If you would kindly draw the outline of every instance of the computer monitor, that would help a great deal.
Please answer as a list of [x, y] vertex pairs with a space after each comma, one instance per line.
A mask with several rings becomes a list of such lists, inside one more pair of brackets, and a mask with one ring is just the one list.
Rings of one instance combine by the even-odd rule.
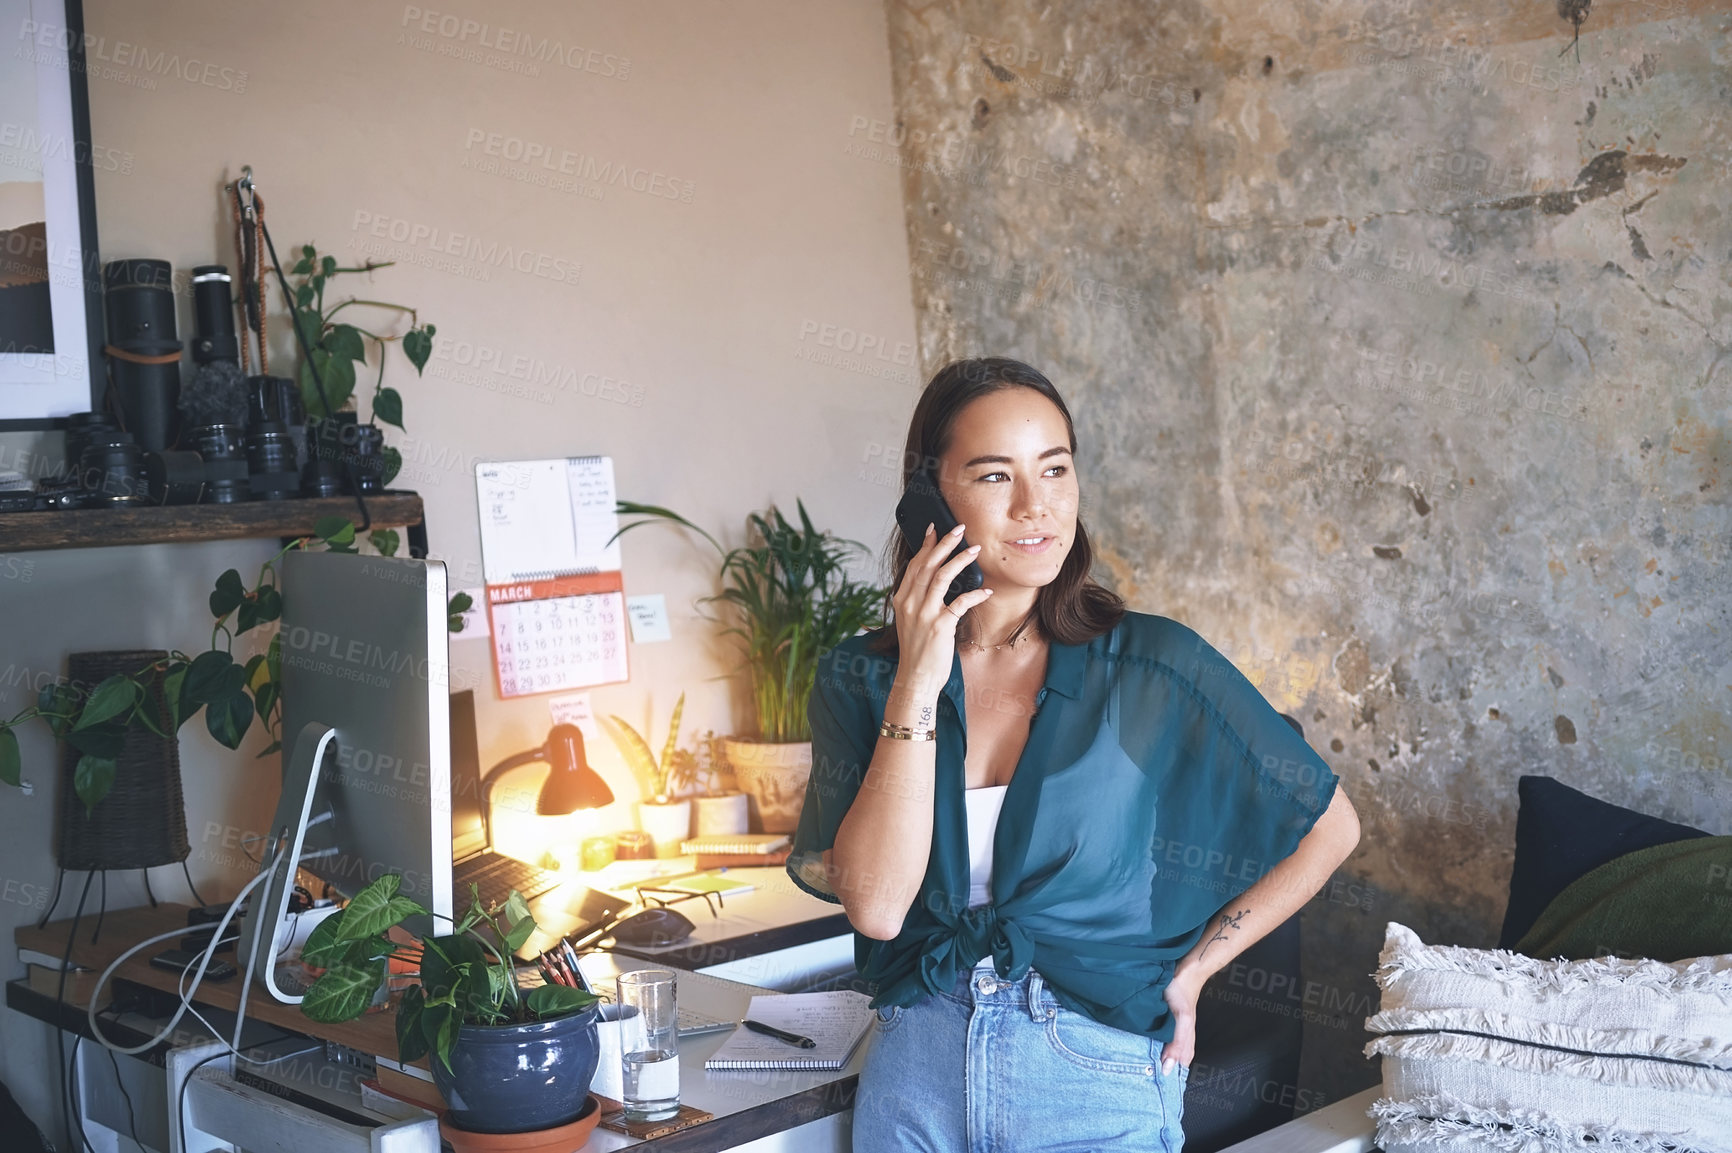
[[[257, 931], [262, 953], [252, 966], [265, 986], [277, 999], [296, 1003], [301, 998], [275, 972], [276, 947], [295, 873], [293, 860], [347, 898], [387, 871], [402, 874], [401, 892], [445, 919], [453, 915], [447, 574], [442, 562], [295, 550], [284, 559], [280, 626], [284, 787], [264, 853], [281, 855], [274, 877], [250, 903], [239, 944], [244, 965]], [[425, 933], [433, 925], [409, 926]]]
[[[451, 741], [451, 787], [450, 792], [452, 853], [454, 861], [488, 848], [487, 835], [480, 790], [481, 768], [473, 689], [450, 693], [449, 706]], [[467, 902], [466, 894], [459, 894], [463, 899]]]

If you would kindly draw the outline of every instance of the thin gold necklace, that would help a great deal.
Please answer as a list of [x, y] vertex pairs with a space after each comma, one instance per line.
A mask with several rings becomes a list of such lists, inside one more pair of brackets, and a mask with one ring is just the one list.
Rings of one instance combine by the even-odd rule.
[[958, 639], [956, 643], [983, 651], [994, 651], [1006, 648], [1012, 648], [1035, 639], [1033, 629], [1021, 637], [1013, 640], [993, 645], [983, 645], [968, 639]]

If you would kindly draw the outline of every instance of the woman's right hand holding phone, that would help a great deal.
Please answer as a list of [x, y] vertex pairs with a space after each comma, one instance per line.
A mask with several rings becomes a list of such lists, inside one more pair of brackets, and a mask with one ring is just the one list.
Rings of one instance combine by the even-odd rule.
[[900, 586], [892, 596], [899, 644], [898, 682], [904, 689], [923, 699], [932, 700], [949, 678], [954, 658], [956, 625], [964, 613], [990, 596], [993, 590], [985, 586], [959, 595], [947, 605], [943, 598], [955, 577], [977, 556], [980, 546], [975, 545], [944, 561], [962, 537], [965, 525], [959, 524], [943, 537], [935, 538], [933, 525], [928, 524], [921, 547], [910, 560]]

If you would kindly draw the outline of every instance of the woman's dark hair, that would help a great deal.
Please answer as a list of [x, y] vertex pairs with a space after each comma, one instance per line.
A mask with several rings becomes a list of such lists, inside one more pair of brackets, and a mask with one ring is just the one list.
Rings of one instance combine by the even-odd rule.
[[[1053, 384], [1035, 368], [1014, 359], [994, 357], [957, 360], [940, 368], [923, 391], [912, 416], [902, 459], [902, 492], [906, 492], [911, 477], [923, 463], [937, 474], [939, 460], [950, 447], [955, 420], [966, 406], [979, 398], [1007, 388], [1023, 387], [1037, 391], [1056, 406], [1067, 424], [1068, 446], [1074, 457], [1076, 441], [1071, 413]], [[1038, 620], [1042, 633], [1054, 642], [1077, 645], [1111, 630], [1128, 610], [1122, 598], [1089, 577], [1093, 559], [1090, 541], [1079, 515], [1072, 547], [1057, 577], [1038, 591], [1033, 611], [1007, 639], [1018, 637], [1032, 620]], [[885, 550], [892, 574], [890, 588], [898, 589], [915, 551], [895, 528]], [[898, 642], [890, 599], [886, 598], [884, 624], [872, 632], [866, 648], [878, 654], [896, 654]], [[973, 614], [965, 615], [957, 626], [958, 639], [973, 639]]]

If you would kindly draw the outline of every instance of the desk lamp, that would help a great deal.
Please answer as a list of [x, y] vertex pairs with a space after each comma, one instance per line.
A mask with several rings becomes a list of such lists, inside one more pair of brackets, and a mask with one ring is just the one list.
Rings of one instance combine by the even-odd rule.
[[543, 746], [507, 757], [492, 768], [482, 778], [480, 792], [482, 817], [488, 845], [492, 846], [491, 825], [491, 791], [505, 771], [530, 763], [545, 762], [553, 766], [538, 795], [536, 813], [543, 816], [561, 816], [610, 804], [616, 799], [606, 783], [586, 762], [582, 732], [575, 725], [561, 723], [552, 727]]

